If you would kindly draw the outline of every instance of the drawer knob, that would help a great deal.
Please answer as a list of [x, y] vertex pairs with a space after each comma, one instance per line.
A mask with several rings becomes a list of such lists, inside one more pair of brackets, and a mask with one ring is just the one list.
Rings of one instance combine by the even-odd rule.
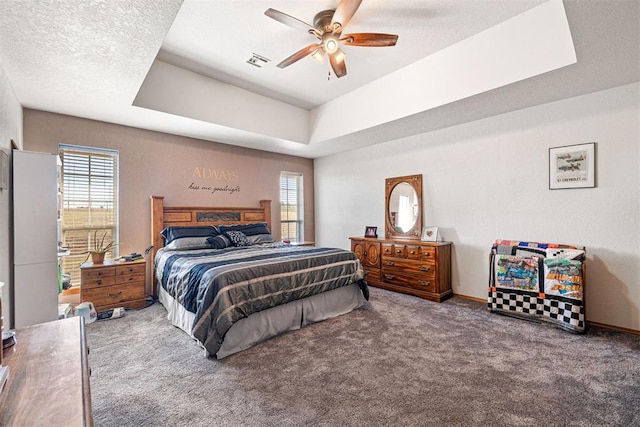
[[411, 249], [410, 254], [414, 255], [412, 254], [415, 254], [415, 252], [416, 251], [412, 250]]
[[401, 251], [403, 250], [399, 249], [395, 251], [399, 254], [403, 252]]
[[385, 279], [389, 280], [393, 280], [395, 277], [395, 275], [393, 275], [385, 274]]
[[113, 298], [115, 298], [121, 295], [122, 293], [122, 291], [115, 293], [110, 293], [109, 296]]
[[419, 284], [426, 287], [426, 286], [430, 286], [431, 283], [430, 282], [420, 281], [419, 280]]
[[424, 271], [425, 271], [425, 272], [430, 270], [430, 267], [426, 266], [421, 266], [420, 265], [419, 270]]
[[96, 285], [101, 285], [102, 284], [102, 280], [98, 280], [96, 283], [98, 284]]
[[385, 265], [390, 266], [394, 266], [395, 264], [396, 263], [391, 261], [387, 261], [386, 260]]
[[431, 253], [427, 252], [423, 255], [426, 257], [430, 256], [430, 254]]

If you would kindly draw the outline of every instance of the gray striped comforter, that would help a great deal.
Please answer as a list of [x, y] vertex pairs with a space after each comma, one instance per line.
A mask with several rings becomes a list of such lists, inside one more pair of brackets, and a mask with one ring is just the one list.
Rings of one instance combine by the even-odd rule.
[[235, 322], [252, 314], [276, 306], [357, 282], [368, 299], [368, 292], [363, 270], [355, 254], [346, 250], [331, 248], [299, 247], [275, 243], [242, 247], [173, 251], [162, 249], [156, 254], [155, 265], [156, 277], [163, 288], [187, 310], [196, 314], [191, 334], [202, 343], [211, 355], [218, 351], [226, 333]]

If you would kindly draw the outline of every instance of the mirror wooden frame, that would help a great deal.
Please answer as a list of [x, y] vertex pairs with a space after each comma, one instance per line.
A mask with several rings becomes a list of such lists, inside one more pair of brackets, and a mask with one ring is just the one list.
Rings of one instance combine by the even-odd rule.
[[[386, 178], [385, 199], [385, 237], [389, 239], [401, 239], [420, 240], [423, 226], [422, 215], [423, 206], [422, 199], [422, 174], [413, 175], [391, 178]], [[391, 193], [396, 186], [402, 183], [407, 183], [414, 189], [417, 195], [418, 203], [418, 212], [416, 221], [412, 228], [405, 232], [397, 231], [391, 221], [389, 207]]]

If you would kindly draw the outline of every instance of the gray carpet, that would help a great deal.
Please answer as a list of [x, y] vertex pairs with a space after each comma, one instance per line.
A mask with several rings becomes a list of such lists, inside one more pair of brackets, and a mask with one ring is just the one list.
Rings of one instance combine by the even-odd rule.
[[454, 425], [529, 426], [535, 425], [640, 426], [640, 336], [592, 327], [583, 335], [574, 335], [551, 326], [489, 313], [484, 304], [456, 297], [440, 304], [371, 287], [371, 307], [285, 334], [220, 361], [205, 358], [203, 351], [184, 332], [171, 326], [160, 303], [138, 311], [129, 310], [123, 318], [96, 322], [88, 326], [93, 412], [96, 426], [428, 426]]

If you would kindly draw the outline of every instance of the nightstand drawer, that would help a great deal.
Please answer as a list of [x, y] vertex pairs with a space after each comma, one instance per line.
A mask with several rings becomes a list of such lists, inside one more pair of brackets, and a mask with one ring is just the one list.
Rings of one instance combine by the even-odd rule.
[[84, 299], [93, 302], [96, 307], [109, 306], [116, 304], [123, 303], [132, 300], [145, 299], [145, 289], [144, 282], [122, 285], [101, 287], [89, 289], [82, 293]]
[[115, 281], [116, 284], [126, 284], [130, 283], [139, 282], [141, 281], [144, 282], [145, 278], [144, 274], [131, 274], [133, 275], [120, 276], [116, 276]]
[[115, 276], [115, 269], [111, 266], [106, 266], [102, 267], [81, 268], [81, 277], [82, 281], [100, 278], [112, 276]]
[[[146, 270], [145, 263], [139, 263], [134, 265], [129, 264], [127, 265], [116, 265], [115, 270], [115, 276], [134, 275], [144, 275]], [[120, 280], [117, 281], [120, 283]]]
[[86, 279], [83, 274], [82, 283], [82, 289], [89, 289], [102, 286], [110, 286], [116, 283], [116, 276], [108, 276], [92, 278]]

